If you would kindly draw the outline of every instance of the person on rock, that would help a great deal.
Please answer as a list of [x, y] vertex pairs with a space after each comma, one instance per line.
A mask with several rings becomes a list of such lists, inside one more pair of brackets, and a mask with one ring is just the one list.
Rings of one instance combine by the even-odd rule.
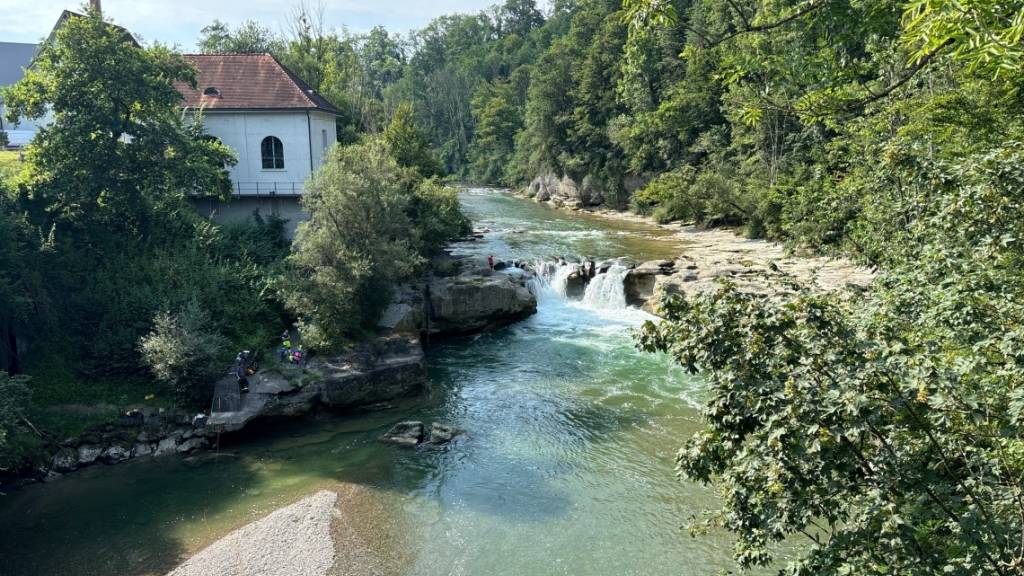
[[494, 259], [493, 255], [489, 255], [487, 259], [488, 265], [491, 270], [494, 270], [495, 265], [494, 264]]
[[249, 384], [247, 374], [247, 363], [248, 355], [247, 351], [242, 351], [236, 356], [235, 365], [235, 371], [240, 393], [249, 393]]

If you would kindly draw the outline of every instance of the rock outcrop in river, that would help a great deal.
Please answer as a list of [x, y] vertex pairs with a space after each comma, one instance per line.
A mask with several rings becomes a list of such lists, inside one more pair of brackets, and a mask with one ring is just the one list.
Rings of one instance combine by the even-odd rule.
[[384, 312], [379, 323], [380, 328], [398, 333], [422, 334], [429, 338], [441, 338], [479, 333], [500, 328], [524, 319], [535, 313], [537, 308], [536, 296], [528, 288], [528, 274], [519, 270], [494, 271], [481, 258], [445, 256], [434, 260], [432, 271], [423, 282], [403, 288]]
[[250, 392], [242, 395], [241, 408], [230, 412], [214, 412], [206, 425], [207, 432], [236, 432], [255, 419], [301, 415], [321, 406], [333, 409], [353, 409], [419, 393], [425, 389], [427, 381], [422, 347], [417, 339], [403, 336], [390, 336], [361, 343], [353, 350], [341, 355], [313, 359], [303, 368], [289, 366], [274, 370], [263, 370], [250, 378]]

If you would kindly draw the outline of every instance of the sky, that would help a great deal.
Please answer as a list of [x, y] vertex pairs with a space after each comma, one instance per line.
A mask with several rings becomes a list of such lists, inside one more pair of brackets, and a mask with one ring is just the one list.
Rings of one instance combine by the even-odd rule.
[[[248, 19], [256, 20], [276, 32], [281, 32], [290, 12], [299, 0], [101, 0], [104, 14], [136, 35], [145, 43], [156, 41], [176, 46], [185, 51], [193, 51], [201, 29], [216, 18], [234, 26]], [[345, 25], [353, 32], [364, 32], [379, 24], [392, 31], [404, 33], [421, 27], [437, 16], [452, 13], [476, 13], [499, 0], [322, 0], [326, 23], [334, 29]], [[0, 42], [21, 42], [36, 43], [47, 36], [63, 9], [81, 10], [81, 0], [0, 0]], [[312, 6], [318, 5], [317, 0], [306, 2]]]

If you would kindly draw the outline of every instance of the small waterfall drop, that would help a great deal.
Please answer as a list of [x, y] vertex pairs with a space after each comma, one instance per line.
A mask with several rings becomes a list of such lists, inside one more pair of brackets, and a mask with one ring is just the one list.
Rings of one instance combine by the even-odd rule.
[[582, 301], [583, 305], [591, 308], [612, 309], [623, 309], [627, 308], [624, 286], [624, 280], [628, 270], [625, 266], [613, 265], [604, 274], [598, 274], [587, 284]]
[[540, 295], [543, 291], [548, 290], [563, 298], [567, 298], [567, 284], [569, 276], [578, 268], [578, 265], [559, 260], [560, 261], [545, 261], [540, 263], [535, 266], [535, 275], [534, 290], [535, 294]]

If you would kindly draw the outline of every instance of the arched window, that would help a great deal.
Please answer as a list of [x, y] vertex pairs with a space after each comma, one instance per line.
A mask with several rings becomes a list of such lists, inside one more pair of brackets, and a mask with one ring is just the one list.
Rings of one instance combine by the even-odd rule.
[[274, 136], [269, 136], [264, 138], [261, 145], [262, 169], [284, 169], [283, 146], [281, 140]]

